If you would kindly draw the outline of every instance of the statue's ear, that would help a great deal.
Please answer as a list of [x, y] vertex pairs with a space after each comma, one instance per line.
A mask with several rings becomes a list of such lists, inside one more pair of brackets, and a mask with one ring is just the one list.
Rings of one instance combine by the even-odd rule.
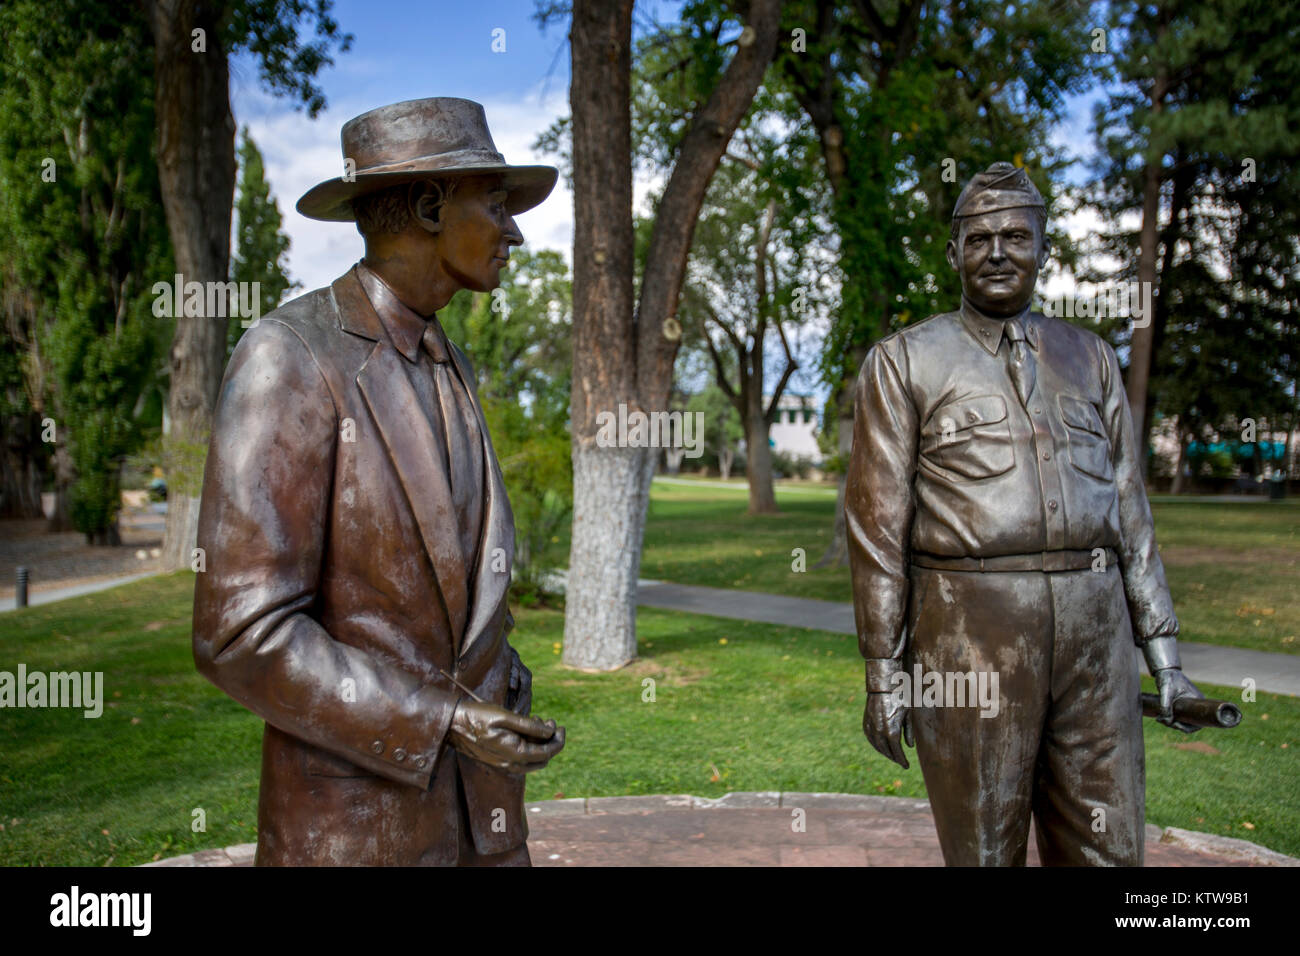
[[422, 228], [433, 235], [441, 233], [443, 226], [440, 215], [440, 211], [446, 201], [446, 196], [440, 183], [433, 180], [412, 183], [408, 195], [408, 205], [412, 219]]

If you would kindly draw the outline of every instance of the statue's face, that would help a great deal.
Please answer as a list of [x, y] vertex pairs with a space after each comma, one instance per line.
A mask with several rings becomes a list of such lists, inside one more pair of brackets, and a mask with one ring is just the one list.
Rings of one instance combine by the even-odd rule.
[[460, 178], [450, 198], [440, 209], [438, 218], [441, 223], [439, 250], [445, 271], [463, 286], [477, 292], [487, 292], [500, 286], [500, 271], [507, 263], [510, 247], [522, 244], [522, 236], [513, 218], [505, 209], [506, 194], [499, 176], [477, 176]]
[[1046, 258], [1046, 250], [1034, 212], [1027, 207], [1000, 210], [962, 220], [957, 242], [949, 241], [947, 248], [948, 262], [960, 275], [963, 294], [975, 307], [988, 314], [1002, 316], [1015, 315], [1027, 307], [1031, 299], [1039, 271]]

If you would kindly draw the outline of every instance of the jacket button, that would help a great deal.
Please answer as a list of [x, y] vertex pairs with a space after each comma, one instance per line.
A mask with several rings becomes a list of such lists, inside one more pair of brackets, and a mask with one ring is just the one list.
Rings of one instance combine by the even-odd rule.
[[377, 755], [382, 753], [384, 746], [381, 740], [376, 740], [372, 742], [371, 747], [372, 752]]
[[1058, 502], [1054, 499], [1048, 501], [1048, 507], [1050, 511], [1055, 512], [1058, 507]]
[[399, 748], [393, 752], [393, 758], [398, 762], [404, 761], [407, 755], [406, 750]]
[[416, 757], [414, 761], [414, 765], [419, 769], [421, 769], [425, 766], [427, 761], [425, 756], [421, 755]]
[[1042, 456], [1043, 460], [1046, 461], [1050, 460], [1051, 456], [1050, 451], [1043, 451]]

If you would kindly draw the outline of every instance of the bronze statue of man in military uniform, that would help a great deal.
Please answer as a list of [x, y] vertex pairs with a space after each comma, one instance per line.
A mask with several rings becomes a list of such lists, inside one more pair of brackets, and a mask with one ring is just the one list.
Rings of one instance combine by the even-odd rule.
[[[955, 208], [947, 261], [961, 275], [962, 307], [903, 329], [874, 345], [859, 375], [846, 503], [857, 632], [866, 664], [867, 698], [863, 729], [877, 751], [908, 767], [901, 740], [915, 741], [945, 859], [949, 865], [1024, 865], [1031, 814], [1045, 865], [1140, 865], [1143, 860], [1145, 780], [1139, 679], [1132, 647], [1140, 646], [1160, 691], [1162, 722], [1190, 732], [1172, 713], [1175, 699], [1202, 696], [1179, 669], [1177, 623], [1157, 548], [1120, 368], [1112, 348], [1094, 333], [1028, 309], [1047, 251], [1045, 202], [1023, 170], [997, 162], [966, 185]], [[960, 689], [967, 678], [996, 675], [997, 708], [937, 696], [921, 706], [898, 689], [916, 676], [936, 675], [935, 686]]]

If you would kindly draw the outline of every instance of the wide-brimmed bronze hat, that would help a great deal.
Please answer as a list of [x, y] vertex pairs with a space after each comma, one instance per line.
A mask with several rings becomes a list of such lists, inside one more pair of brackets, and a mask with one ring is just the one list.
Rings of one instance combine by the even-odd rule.
[[558, 173], [555, 167], [540, 165], [508, 165], [493, 143], [482, 104], [467, 99], [440, 97], [407, 101], [371, 110], [344, 123], [341, 135], [344, 160], [355, 163], [355, 173], [324, 181], [306, 192], [295, 205], [299, 213], [312, 219], [343, 222], [355, 220], [351, 201], [361, 195], [396, 184], [432, 176], [447, 177], [500, 173], [507, 193], [506, 209], [513, 215], [539, 205], [553, 190]]

